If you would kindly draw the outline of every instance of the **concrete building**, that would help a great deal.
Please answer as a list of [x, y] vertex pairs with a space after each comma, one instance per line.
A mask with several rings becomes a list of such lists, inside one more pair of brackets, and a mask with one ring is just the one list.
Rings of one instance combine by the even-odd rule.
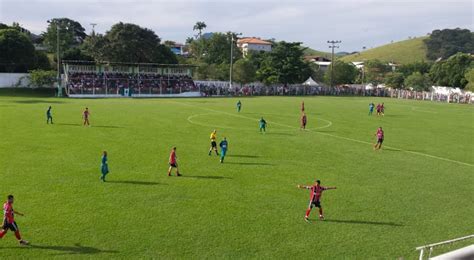
[[252, 37], [246, 37], [238, 39], [237, 44], [237, 45], [241, 50], [244, 56], [246, 56], [247, 55], [249, 51], [254, 51], [261, 52], [259, 51], [268, 52], [272, 50], [272, 43], [268, 41], [261, 40], [260, 38]]

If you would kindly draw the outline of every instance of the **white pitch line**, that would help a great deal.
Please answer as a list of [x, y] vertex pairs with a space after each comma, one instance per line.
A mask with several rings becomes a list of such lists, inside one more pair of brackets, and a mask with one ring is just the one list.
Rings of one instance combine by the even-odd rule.
[[[469, 163], [459, 161], [446, 158], [428, 154], [419, 152], [406, 150], [398, 148], [387, 146], [385, 145], [384, 147], [408, 153], [427, 157], [444, 161], [449, 162], [455, 163], [466, 166], [473, 167], [474, 165]], [[201, 109], [217, 113], [219, 113], [251, 120], [255, 121], [259, 121], [259, 119], [252, 118], [244, 116], [216, 110], [197, 106], [185, 103], [170, 101], [179, 104], [183, 104], [191, 107], [195, 107]], [[307, 131], [340, 139], [351, 141], [363, 144], [373, 145], [372, 143], [355, 139], [339, 136], [323, 132], [313, 131], [307, 128]], [[269, 121], [270, 123], [281, 126], [296, 129], [300, 128], [296, 127]]]
[[[215, 112], [210, 113], [194, 114], [188, 117], [187, 120], [189, 122], [196, 125], [208, 127], [216, 127], [224, 129], [228, 129], [247, 130], [252, 131], [252, 129], [248, 128], [235, 127], [227, 126], [214, 125], [206, 124], [194, 121], [193, 119], [200, 116], [224, 113], [222, 112]], [[318, 119], [325, 122], [327, 122], [327, 124], [322, 126], [311, 128], [304, 129], [308, 131], [322, 129], [332, 126], [332, 122], [328, 120], [320, 118]], [[253, 120], [253, 118], [248, 117], [244, 117], [245, 119], [249, 119]], [[270, 123], [279, 125], [280, 124], [276, 123], [269, 121]], [[290, 131], [288, 130], [279, 130], [282, 131]], [[288, 125], [284, 125], [285, 127], [289, 127]], [[232, 115], [235, 116], [237, 115]]]

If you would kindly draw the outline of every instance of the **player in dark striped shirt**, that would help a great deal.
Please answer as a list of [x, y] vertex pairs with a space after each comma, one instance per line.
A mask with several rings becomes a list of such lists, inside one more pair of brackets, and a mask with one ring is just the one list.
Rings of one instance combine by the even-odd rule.
[[320, 200], [322, 195], [323, 191], [327, 190], [336, 189], [336, 187], [325, 187], [320, 185], [321, 181], [320, 180], [316, 180], [315, 185], [307, 186], [303, 185], [299, 185], [296, 187], [303, 189], [309, 189], [310, 191], [310, 202], [304, 218], [307, 223], [311, 211], [313, 207], [318, 207], [319, 209], [319, 218], [324, 221], [323, 210]]

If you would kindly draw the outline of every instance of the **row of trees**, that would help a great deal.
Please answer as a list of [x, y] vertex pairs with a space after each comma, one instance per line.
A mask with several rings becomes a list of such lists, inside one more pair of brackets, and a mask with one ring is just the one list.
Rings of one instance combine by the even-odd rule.
[[0, 23], [0, 72], [25, 72], [32, 69], [49, 69], [50, 66], [48, 58], [45, 52], [35, 50], [31, 33], [23, 28], [16, 24], [9, 26]]
[[44, 52], [35, 50], [33, 43], [41, 42], [51, 54], [56, 52], [58, 45], [62, 60], [88, 60], [138, 63], [189, 64], [196, 66], [195, 79], [229, 80], [231, 47], [233, 51], [233, 80], [242, 84], [259, 81], [268, 85], [277, 83], [288, 84], [301, 83], [311, 75], [316, 81], [329, 83], [332, 79], [334, 84], [370, 83], [375, 84], [383, 83], [394, 88], [404, 88], [425, 89], [433, 84], [463, 88], [472, 86], [473, 57], [468, 54], [459, 53], [451, 56], [455, 51], [466, 51], [473, 50], [474, 35], [468, 30], [437, 30], [425, 41], [429, 57], [450, 57], [434, 63], [420, 62], [402, 65], [394, 70], [387, 64], [378, 60], [367, 60], [363, 70], [359, 70], [351, 64], [340, 61], [334, 61], [334, 73], [324, 72], [311, 63], [304, 60], [304, 49], [299, 42], [272, 42], [274, 49], [270, 52], [252, 52], [244, 57], [237, 45], [237, 34], [232, 32], [215, 33], [205, 37], [202, 32], [208, 26], [203, 22], [197, 22], [192, 29], [198, 34], [187, 39], [187, 46], [190, 56], [186, 58], [174, 56], [169, 47], [174, 44], [170, 42], [162, 43], [160, 37], [151, 30], [134, 24], [118, 23], [114, 25], [104, 34], [86, 34], [85, 30], [79, 22], [66, 18], [56, 18], [49, 21], [48, 29], [39, 37], [35, 37], [28, 31], [16, 24], [9, 26], [0, 23], [0, 71], [15, 72], [24, 72], [36, 69], [51, 69], [51, 62], [56, 63], [55, 57], [50, 61]]
[[[359, 71], [351, 64], [338, 61], [334, 62], [334, 84], [371, 83], [375, 85], [382, 84], [392, 88], [409, 88], [417, 90], [426, 90], [433, 85], [454, 87], [463, 89], [467, 86], [470, 90], [474, 90], [471, 85], [474, 83], [471, 78], [474, 70], [474, 59], [470, 54], [458, 53], [445, 60], [432, 63], [424, 62], [417, 62], [394, 67], [389, 66], [388, 64], [379, 60], [370, 60], [365, 62], [364, 68]], [[330, 74], [327, 72], [324, 78], [327, 83], [330, 79]]]
[[[118, 23], [114, 25], [104, 34], [95, 34], [87, 35], [84, 28], [79, 22], [66, 18], [56, 18], [48, 21], [49, 25], [44, 33], [40, 36], [32, 37], [34, 35], [17, 24], [10, 26], [0, 23], [0, 72], [25, 72], [36, 69], [50, 70], [56, 61], [56, 52], [59, 46], [61, 60], [109, 61], [119, 62], [177, 64], [178, 60], [170, 48], [161, 43], [161, 39], [151, 30], [134, 24]], [[48, 51], [37, 51], [32, 43], [38, 43], [45, 47]], [[47, 52], [51, 53], [52, 60], [48, 59]]]
[[[280, 83], [287, 84], [300, 83], [307, 79], [313, 72], [312, 65], [308, 62], [304, 61], [304, 50], [298, 42], [293, 43], [281, 41], [282, 42], [273, 42], [273, 50], [270, 52], [253, 52], [245, 57], [237, 46], [237, 34], [232, 32], [222, 33], [214, 33], [208, 37], [202, 37], [200, 30], [196, 38], [188, 38], [189, 49], [191, 56], [187, 59], [182, 61], [196, 66], [196, 71], [195, 78], [200, 79], [222, 80], [224, 81], [229, 80], [231, 48], [233, 49], [233, 81], [243, 84], [258, 81], [268, 84]], [[195, 29], [202, 28], [196, 24]]]

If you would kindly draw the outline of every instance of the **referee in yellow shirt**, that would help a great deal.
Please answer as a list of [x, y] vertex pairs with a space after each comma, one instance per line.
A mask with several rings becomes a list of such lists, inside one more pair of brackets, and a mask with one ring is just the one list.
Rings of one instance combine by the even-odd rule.
[[217, 137], [216, 130], [213, 130], [213, 132], [211, 132], [210, 137], [211, 143], [211, 147], [208, 154], [210, 156], [213, 150], [216, 152], [216, 155], [219, 155], [217, 146], [217, 142], [216, 141]]

